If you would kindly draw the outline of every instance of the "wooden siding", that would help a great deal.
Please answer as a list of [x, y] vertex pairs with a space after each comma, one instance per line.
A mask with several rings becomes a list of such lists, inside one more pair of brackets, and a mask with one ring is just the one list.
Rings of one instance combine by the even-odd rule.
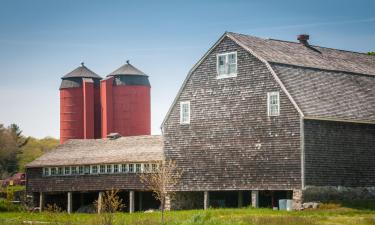
[[[182, 91], [164, 124], [165, 157], [175, 160], [183, 172], [182, 180], [176, 189], [186, 191], [212, 190], [291, 189], [301, 188], [300, 121], [299, 114], [275, 80], [264, 64], [235, 43], [230, 38], [226, 37], [193, 72]], [[216, 53], [237, 51], [238, 61], [237, 78], [216, 79]], [[279, 91], [281, 104], [279, 117], [267, 117], [267, 92]], [[189, 125], [181, 125], [179, 121], [180, 117], [180, 101], [190, 101], [191, 111], [191, 120]]]
[[319, 186], [335, 186], [358, 187], [375, 186], [375, 125], [371, 124], [361, 124], [345, 122], [322, 121], [316, 120], [304, 120], [305, 148], [305, 165], [306, 185]]
[[42, 175], [42, 168], [28, 168], [26, 172], [27, 172], [27, 192], [55, 192], [78, 191], [88, 191], [109, 190], [113, 189], [134, 190], [146, 190], [143, 184], [141, 183], [137, 174], [120, 174], [76, 175], [66, 176], [44, 177]]

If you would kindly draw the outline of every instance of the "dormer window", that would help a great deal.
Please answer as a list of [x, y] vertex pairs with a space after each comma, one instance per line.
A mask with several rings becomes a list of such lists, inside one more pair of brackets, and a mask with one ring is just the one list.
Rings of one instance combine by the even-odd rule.
[[237, 52], [229, 52], [231, 53], [226, 53], [218, 54], [217, 57], [217, 78], [219, 79], [223, 78], [236, 77], [237, 75]]
[[268, 92], [267, 95], [267, 102], [268, 108], [267, 106], [268, 112], [268, 116], [279, 116], [280, 112], [280, 105], [279, 92]]
[[189, 124], [190, 122], [190, 101], [183, 101], [185, 102], [180, 102], [180, 124]]

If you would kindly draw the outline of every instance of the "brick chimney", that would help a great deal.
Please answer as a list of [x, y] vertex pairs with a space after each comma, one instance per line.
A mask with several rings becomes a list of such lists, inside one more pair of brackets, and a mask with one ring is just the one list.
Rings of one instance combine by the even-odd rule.
[[309, 45], [308, 41], [309, 39], [309, 35], [307, 34], [301, 34], [297, 36], [297, 40], [302, 44], [305, 45]]

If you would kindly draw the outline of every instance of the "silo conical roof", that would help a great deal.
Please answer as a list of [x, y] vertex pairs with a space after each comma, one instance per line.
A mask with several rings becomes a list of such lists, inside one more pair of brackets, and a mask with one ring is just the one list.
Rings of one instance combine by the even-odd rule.
[[78, 67], [64, 76], [63, 75], [62, 79], [73, 78], [92, 78], [101, 79], [101, 77], [97, 74], [89, 69], [83, 64], [85, 63], [81, 63], [81, 66]]
[[127, 75], [143, 76], [147, 76], [147, 75], [129, 63], [129, 61], [127, 61], [126, 64], [125, 64], [108, 75], [106, 76], [110, 76]]

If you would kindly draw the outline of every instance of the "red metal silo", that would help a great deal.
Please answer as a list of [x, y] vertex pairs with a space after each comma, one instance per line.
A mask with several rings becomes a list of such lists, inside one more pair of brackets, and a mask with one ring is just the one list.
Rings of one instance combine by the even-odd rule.
[[86, 67], [82, 62], [81, 66], [62, 77], [62, 82], [60, 88], [60, 144], [64, 143], [67, 139], [86, 139], [101, 138], [100, 130], [101, 128], [100, 101], [100, 83], [101, 77]]
[[148, 76], [136, 68], [127, 61], [127, 63], [108, 75], [107, 78], [101, 81], [101, 93], [102, 115], [102, 137], [105, 138], [110, 133], [118, 133], [124, 136], [149, 135], [151, 132], [151, 119], [150, 84], [148, 78]]

